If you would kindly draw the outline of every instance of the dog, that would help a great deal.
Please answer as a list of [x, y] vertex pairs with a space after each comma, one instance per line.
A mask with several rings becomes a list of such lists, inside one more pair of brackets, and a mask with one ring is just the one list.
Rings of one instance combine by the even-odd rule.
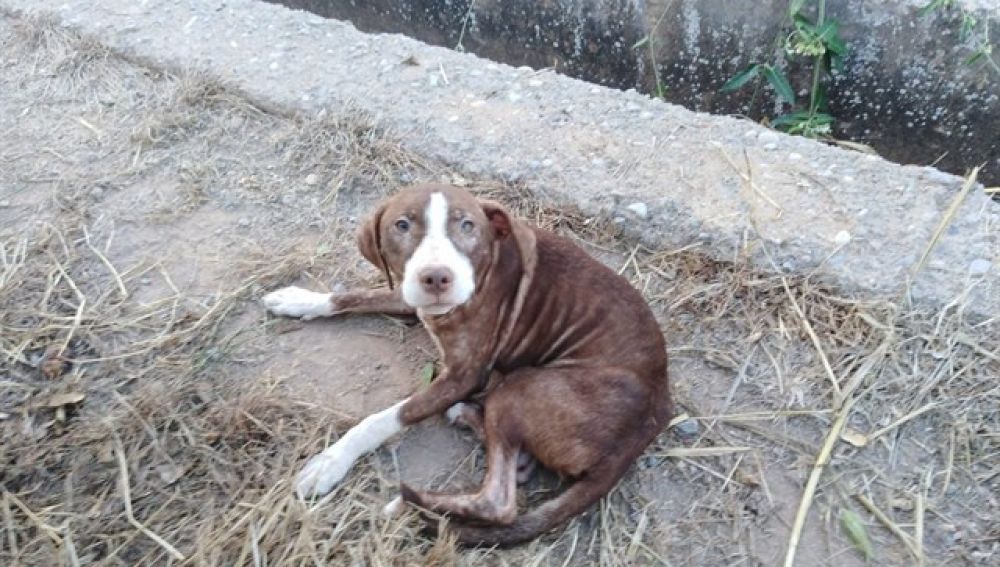
[[[453, 494], [420, 491], [401, 483], [401, 494], [385, 507], [386, 514], [398, 514], [407, 503], [451, 517], [447, 529], [466, 545], [510, 546], [530, 540], [583, 512], [611, 490], [672, 417], [665, 342], [655, 318], [640, 294], [624, 279], [565, 238], [518, 220], [497, 202], [479, 199], [463, 188], [428, 183], [404, 189], [382, 203], [360, 229], [357, 241], [362, 255], [385, 275], [389, 289], [320, 293], [296, 287], [283, 288], [263, 296], [264, 306], [274, 314], [308, 319], [350, 313], [380, 313], [418, 316], [440, 350], [442, 372], [430, 385], [385, 410], [368, 416], [305, 465], [295, 483], [301, 498], [326, 494], [344, 478], [355, 461], [407, 427], [442, 412], [453, 422], [471, 428], [485, 443], [487, 469], [481, 488], [475, 493]], [[536, 462], [564, 478], [569, 484], [558, 496], [519, 516], [516, 507], [516, 488]]]

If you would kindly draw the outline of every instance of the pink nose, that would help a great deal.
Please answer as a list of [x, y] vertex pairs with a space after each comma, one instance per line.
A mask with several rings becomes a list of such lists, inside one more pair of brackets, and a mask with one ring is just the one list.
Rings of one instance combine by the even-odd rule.
[[420, 271], [418, 275], [419, 280], [424, 291], [430, 294], [437, 295], [448, 292], [454, 280], [454, 275], [452, 271], [446, 267], [442, 266], [429, 266]]

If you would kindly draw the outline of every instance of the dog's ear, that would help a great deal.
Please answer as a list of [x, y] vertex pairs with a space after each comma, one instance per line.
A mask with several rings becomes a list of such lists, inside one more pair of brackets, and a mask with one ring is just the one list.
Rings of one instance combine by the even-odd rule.
[[381, 244], [381, 220], [386, 208], [384, 204], [370, 217], [365, 221], [359, 230], [357, 238], [359, 250], [366, 259], [382, 271], [388, 282], [389, 288], [393, 290], [394, 284], [391, 272], [385, 259]]
[[533, 230], [524, 222], [514, 217], [498, 202], [487, 200], [480, 200], [481, 206], [494, 231], [495, 237], [499, 240], [510, 238], [514, 238], [522, 261], [523, 271], [523, 278], [530, 281], [533, 277], [537, 261], [536, 236]]

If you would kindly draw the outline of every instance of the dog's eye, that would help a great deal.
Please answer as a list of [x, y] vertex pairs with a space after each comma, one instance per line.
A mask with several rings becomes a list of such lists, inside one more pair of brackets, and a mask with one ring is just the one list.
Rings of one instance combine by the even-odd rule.
[[410, 228], [410, 222], [405, 219], [400, 219], [396, 221], [395, 226], [399, 231], [403, 232], [407, 232]]
[[467, 234], [472, 232], [476, 225], [470, 220], [463, 220], [460, 225], [462, 232]]

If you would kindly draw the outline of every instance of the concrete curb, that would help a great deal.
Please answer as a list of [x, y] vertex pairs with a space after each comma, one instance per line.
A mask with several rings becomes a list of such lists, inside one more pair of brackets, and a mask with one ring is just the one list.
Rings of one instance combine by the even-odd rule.
[[[450, 164], [469, 175], [521, 181], [543, 199], [615, 219], [632, 235], [651, 247], [670, 248], [699, 242], [714, 256], [724, 260], [746, 252], [762, 269], [773, 269], [765, 247], [780, 269], [792, 272], [813, 271], [846, 291], [867, 296], [895, 295], [905, 291], [909, 276], [961, 186], [963, 180], [927, 167], [902, 166], [874, 157], [784, 135], [743, 120], [698, 114], [630, 92], [623, 93], [543, 71], [505, 66], [396, 35], [365, 35], [348, 24], [252, 0], [101, 0], [0, 0], [0, 7], [29, 14], [49, 15], [123, 53], [167, 68], [194, 68], [224, 79], [264, 104], [307, 112], [340, 111], [349, 104], [372, 113], [414, 153]], [[910, 289], [914, 300], [940, 306], [968, 292], [968, 309], [983, 316], [1000, 312], [996, 283], [1000, 280], [1000, 209], [978, 186], [967, 196]]]

